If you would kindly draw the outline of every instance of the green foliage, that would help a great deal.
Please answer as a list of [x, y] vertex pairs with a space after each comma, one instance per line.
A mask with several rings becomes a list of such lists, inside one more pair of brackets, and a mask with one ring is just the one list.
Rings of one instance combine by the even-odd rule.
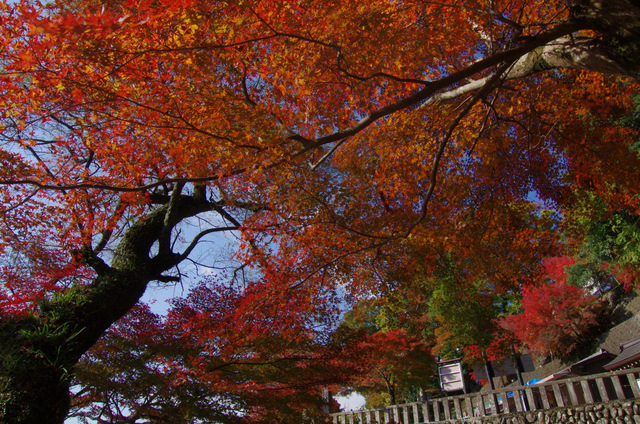
[[483, 281], [477, 281], [464, 285], [454, 281], [439, 280], [428, 305], [429, 313], [438, 324], [436, 334], [441, 342], [438, 349], [450, 348], [461, 348], [471, 345], [487, 346], [491, 341], [492, 337], [491, 331], [486, 331], [492, 327], [491, 322], [496, 315], [493, 305], [493, 297], [491, 293], [491, 285]]
[[594, 259], [604, 262], [620, 262], [625, 264], [640, 265], [640, 227], [640, 217], [632, 215], [626, 212], [616, 212], [609, 219], [600, 221], [593, 222], [588, 229], [585, 248], [592, 253]]
[[388, 392], [378, 391], [369, 391], [361, 389], [361, 394], [365, 395], [365, 408], [370, 409], [380, 408], [388, 406], [391, 404], [390, 397]]
[[582, 287], [590, 287], [604, 291], [617, 286], [621, 286], [628, 291], [638, 282], [638, 270], [640, 270], [640, 216], [625, 210], [619, 210], [609, 211], [610, 207], [604, 204], [602, 200], [592, 195], [587, 194], [581, 198], [580, 202], [573, 212], [573, 221], [569, 221], [571, 226], [574, 239], [576, 263], [568, 268], [567, 275], [567, 281], [571, 284]]
[[592, 261], [584, 261], [578, 262], [572, 266], [567, 267], [567, 280], [568, 284], [585, 288], [590, 288], [604, 292], [608, 291], [616, 285], [616, 280], [612, 275], [603, 270], [601, 263], [597, 263]]
[[383, 312], [378, 304], [375, 300], [363, 300], [359, 302], [345, 314], [342, 324], [347, 327], [356, 330], [363, 330], [370, 335], [382, 330], [380, 323], [384, 319], [380, 319]]
[[[637, 131], [640, 131], [640, 93], [636, 93], [632, 98], [634, 105], [633, 109], [630, 111], [617, 122], [619, 126], [631, 128]], [[630, 150], [640, 155], [640, 136], [637, 135], [636, 142], [629, 146]]]
[[[572, 284], [583, 286], [590, 284], [605, 287], [615, 281], [615, 277], [621, 277], [626, 289], [630, 289], [633, 276], [627, 275], [640, 269], [640, 214], [630, 206], [621, 206], [613, 201], [605, 199], [592, 191], [584, 190], [575, 192], [577, 198], [571, 208], [567, 210], [569, 230], [578, 246], [576, 255], [577, 263], [568, 270], [568, 281]], [[637, 133], [629, 135], [635, 137], [636, 141], [628, 145], [630, 150], [640, 156], [640, 137], [637, 132], [640, 128], [640, 92], [632, 96], [632, 107], [613, 123], [614, 127], [631, 129]], [[610, 182], [608, 186], [609, 193], [623, 192], [627, 189]], [[611, 167], [619, 166], [612, 162]], [[637, 203], [637, 196], [629, 196], [634, 198]], [[633, 42], [637, 46], [637, 39]]]

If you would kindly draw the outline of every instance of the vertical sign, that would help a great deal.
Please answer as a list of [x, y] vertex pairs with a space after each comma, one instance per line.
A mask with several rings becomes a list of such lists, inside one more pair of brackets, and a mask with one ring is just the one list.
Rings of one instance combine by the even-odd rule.
[[455, 363], [445, 364], [441, 364], [438, 369], [439, 373], [440, 383], [443, 391], [448, 392], [463, 390], [466, 394], [466, 386], [465, 388], [461, 361]]

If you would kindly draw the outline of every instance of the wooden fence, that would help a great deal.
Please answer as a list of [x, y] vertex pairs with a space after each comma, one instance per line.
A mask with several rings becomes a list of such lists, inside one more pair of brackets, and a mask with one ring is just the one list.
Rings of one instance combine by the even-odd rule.
[[477, 417], [525, 411], [545, 410], [557, 407], [566, 407], [618, 400], [631, 399], [640, 399], [640, 368], [626, 370], [553, 381], [527, 386], [508, 387], [503, 389], [398, 405], [378, 409], [331, 413], [333, 424], [374, 424], [397, 423], [408, 424], [431, 423], [470, 417]]

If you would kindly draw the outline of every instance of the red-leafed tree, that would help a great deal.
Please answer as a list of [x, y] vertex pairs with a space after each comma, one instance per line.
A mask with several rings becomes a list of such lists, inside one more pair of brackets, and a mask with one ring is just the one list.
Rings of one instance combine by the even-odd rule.
[[306, 313], [294, 321], [290, 315], [302, 313], [296, 298], [283, 303], [280, 314], [273, 314], [271, 307], [263, 308], [249, 300], [261, 288], [252, 285], [241, 291], [209, 283], [196, 286], [185, 299], [175, 299], [165, 319], [153, 313], [145, 306], [138, 306], [119, 322], [91, 349], [78, 366], [76, 383], [79, 390], [72, 399], [72, 415], [102, 422], [132, 422], [162, 420], [174, 423], [211, 422], [282, 422], [323, 420], [322, 415], [331, 404], [331, 399], [322, 399], [322, 389], [344, 384], [365, 369], [358, 346], [360, 334], [343, 328], [328, 338], [316, 329], [325, 324], [323, 314]]
[[575, 260], [565, 257], [548, 259], [544, 263], [545, 279], [540, 285], [532, 285], [524, 287], [522, 291], [522, 313], [505, 317], [501, 322], [502, 327], [513, 332], [516, 337], [534, 353], [542, 356], [551, 354], [563, 357], [569, 355], [586, 342], [593, 336], [592, 332], [599, 324], [599, 315], [603, 312], [604, 306], [603, 301], [579, 287], [569, 285], [566, 281], [566, 267], [574, 264]]
[[[638, 214], [640, 165], [631, 136], [636, 130], [611, 124], [629, 106], [638, 74], [640, 8], [631, 0], [485, 1], [352, 1], [315, 0], [218, 2], [200, 0], [36, 1], [0, 1], [0, 277], [0, 420], [9, 423], [62, 423], [69, 408], [69, 385], [77, 363], [111, 326], [135, 306], [150, 284], [186, 281], [190, 263], [218, 266], [228, 255], [206, 250], [215, 234], [229, 233], [240, 242], [232, 254], [238, 271], [250, 270], [261, 275], [252, 281], [261, 288], [243, 300], [242, 309], [264, 308], [274, 314], [293, 297], [296, 305], [286, 324], [293, 326], [319, 304], [328, 316], [339, 304], [336, 295], [376, 295], [392, 288], [387, 277], [402, 270], [432, 272], [449, 252], [456, 252], [471, 273], [494, 276], [488, 281], [508, 288], [531, 269], [514, 265], [539, 245], [547, 246], [549, 231], [521, 224], [542, 211], [530, 194], [559, 209], [572, 202], [570, 186], [581, 186]], [[598, 125], [583, 125], [595, 115]]]
[[[390, 406], [401, 402], [401, 397], [407, 389], [418, 387], [424, 387], [432, 378], [435, 372], [435, 363], [430, 348], [421, 339], [408, 335], [402, 328], [383, 332], [377, 332], [365, 336], [358, 342], [358, 347], [364, 367], [360, 375], [356, 375], [350, 382], [350, 388], [368, 397], [368, 404], [370, 399], [377, 399], [376, 395], [383, 393], [386, 398], [384, 403]], [[368, 406], [374, 407], [385, 406], [374, 402]]]

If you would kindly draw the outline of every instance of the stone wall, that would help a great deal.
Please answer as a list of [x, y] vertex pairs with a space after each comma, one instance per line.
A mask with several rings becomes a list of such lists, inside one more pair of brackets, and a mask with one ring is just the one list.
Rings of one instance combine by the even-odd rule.
[[[429, 400], [368, 410], [341, 412], [331, 414], [333, 424], [370, 424], [393, 423], [415, 424], [447, 422], [453, 424], [628, 424], [640, 424], [640, 368], [634, 368], [597, 374], [550, 381], [529, 386], [518, 386], [489, 391]], [[448, 419], [465, 416], [468, 418]]]
[[480, 418], [470, 418], [448, 421], [447, 424], [570, 424], [640, 424], [640, 400], [629, 400], [625, 401], [615, 401], [590, 405], [575, 406], [566, 408], [556, 408], [548, 410], [531, 412], [520, 412], [493, 417], [489, 416]]

